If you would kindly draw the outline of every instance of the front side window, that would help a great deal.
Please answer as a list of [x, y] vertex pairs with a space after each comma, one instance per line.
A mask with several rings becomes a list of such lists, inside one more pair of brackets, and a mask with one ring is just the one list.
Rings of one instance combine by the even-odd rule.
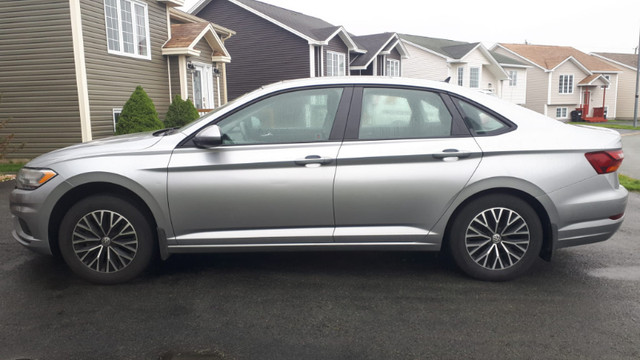
[[386, 72], [387, 76], [398, 77], [400, 76], [400, 61], [390, 59], [392, 60], [387, 60], [386, 65]]
[[149, 46], [149, 33], [147, 4], [145, 3], [132, 0], [104, 0], [106, 30], [108, 51], [115, 54], [150, 59]]
[[345, 76], [346, 72], [346, 57], [344, 53], [339, 53], [328, 51], [327, 54], [327, 76]]
[[309, 142], [328, 141], [335, 118], [343, 88], [326, 88], [321, 89], [294, 91], [270, 97], [253, 104], [225, 118], [218, 123], [223, 135], [223, 144], [241, 144], [298, 143]]
[[459, 67], [457, 71], [457, 77], [458, 75], [457, 83], [459, 86], [463, 86], [464, 80], [464, 69], [463, 67]]
[[560, 75], [559, 80], [559, 93], [562, 94], [573, 94], [573, 84], [574, 76], [572, 75]]
[[474, 68], [470, 68], [470, 85], [468, 85], [472, 88], [479, 88], [480, 69], [476, 67], [472, 67]]
[[460, 99], [454, 99], [454, 101], [458, 107], [465, 121], [475, 134], [479, 135], [498, 132], [507, 128], [508, 126], [491, 114], [476, 106]]
[[359, 139], [391, 139], [442, 137], [451, 135], [452, 118], [441, 97], [436, 93], [418, 90], [386, 89], [369, 89], [364, 89], [359, 132]]

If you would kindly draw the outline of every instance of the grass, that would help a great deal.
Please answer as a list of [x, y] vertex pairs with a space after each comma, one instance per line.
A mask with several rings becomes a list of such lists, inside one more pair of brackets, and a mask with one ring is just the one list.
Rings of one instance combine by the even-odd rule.
[[604, 122], [602, 123], [577, 122], [569, 122], [569, 124], [580, 125], [587, 125], [592, 126], [609, 128], [616, 129], [636, 130], [640, 131], [640, 127], [633, 127], [632, 125], [612, 124]]
[[636, 192], [640, 192], [640, 180], [635, 179], [621, 174], [619, 176], [620, 184], [624, 186], [627, 190]]
[[24, 163], [3, 162], [1, 163], [0, 164], [0, 174], [14, 174], [18, 172], [24, 165]]

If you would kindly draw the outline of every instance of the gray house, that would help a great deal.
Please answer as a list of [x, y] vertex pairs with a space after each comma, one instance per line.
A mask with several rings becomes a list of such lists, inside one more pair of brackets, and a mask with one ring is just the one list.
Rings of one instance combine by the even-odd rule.
[[408, 52], [397, 33], [382, 33], [362, 36], [357, 36], [353, 38], [357, 43], [368, 52], [354, 56], [350, 65], [351, 75], [368, 75], [389, 76], [402, 77], [402, 60], [408, 58]]
[[[224, 75], [224, 64], [230, 62], [230, 56], [222, 42], [234, 32], [172, 9], [183, 4], [183, 0], [79, 0], [59, 1], [37, 0], [2, 0], [0, 4], [0, 92], [2, 96], [0, 107], [0, 120], [11, 119], [0, 131], [1, 138], [13, 133], [15, 144], [25, 144], [22, 149], [7, 156], [14, 158], [31, 158], [59, 147], [113, 135], [118, 113], [137, 85], [141, 85], [153, 100], [162, 120], [173, 95], [180, 94], [195, 100], [199, 98], [202, 106], [210, 108], [224, 102], [224, 90], [219, 87], [217, 96], [215, 86]], [[207, 94], [206, 103], [202, 103], [203, 94]]]
[[354, 57], [367, 53], [343, 27], [333, 25], [321, 19], [253, 0], [199, 0], [189, 12], [202, 18], [236, 30], [237, 34], [226, 42], [225, 46], [234, 56], [234, 62], [227, 67], [228, 76], [231, 81], [228, 86], [229, 98], [234, 98], [266, 84], [289, 79], [313, 77], [349, 75], [352, 69], [350, 65]]

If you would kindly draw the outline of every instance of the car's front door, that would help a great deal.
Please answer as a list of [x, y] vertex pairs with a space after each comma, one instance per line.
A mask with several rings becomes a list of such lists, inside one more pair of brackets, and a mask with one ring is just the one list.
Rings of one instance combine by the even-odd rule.
[[470, 136], [459, 115], [456, 117], [451, 100], [446, 95], [418, 89], [380, 88], [364, 88], [356, 91], [347, 129], [345, 141], [339, 152], [334, 194], [336, 223], [335, 242], [422, 242], [459, 191], [463, 188], [474, 172], [481, 159], [481, 151], [474, 138]]
[[168, 239], [178, 245], [205, 246], [209, 245], [311, 242], [331, 242], [334, 227], [333, 206], [333, 185], [337, 155], [340, 147], [350, 100], [351, 88], [321, 88], [297, 90], [275, 95], [251, 104], [229, 115], [217, 122], [222, 134], [223, 144], [210, 149], [203, 149], [192, 146], [183, 146], [175, 150], [170, 161], [168, 179], [168, 193], [171, 216], [175, 236]]

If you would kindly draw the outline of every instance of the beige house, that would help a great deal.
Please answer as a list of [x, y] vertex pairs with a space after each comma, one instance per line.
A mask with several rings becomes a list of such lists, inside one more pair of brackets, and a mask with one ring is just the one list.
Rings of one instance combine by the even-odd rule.
[[494, 94], [499, 97], [517, 104], [524, 104], [526, 100], [527, 74], [527, 65], [517, 60], [491, 52], [482, 43], [470, 43], [420, 36], [403, 34], [399, 36], [409, 55], [403, 61], [403, 76], [408, 77], [439, 81], [449, 79], [450, 83]]
[[602, 53], [593, 53], [592, 55], [620, 69], [621, 71], [618, 76], [618, 82], [616, 108], [616, 119], [628, 120], [633, 119], [635, 102], [635, 92], [637, 73], [637, 68], [638, 54]]
[[525, 107], [554, 118], [562, 120], [570, 120], [572, 111], [581, 109], [583, 119], [594, 121], [603, 121], [607, 118], [616, 118], [616, 110], [618, 82], [618, 75], [622, 72], [619, 68], [571, 47], [518, 44], [496, 44], [492, 50], [496, 53], [521, 61], [531, 66], [527, 74], [526, 100]]
[[222, 42], [234, 32], [173, 9], [184, 4], [184, 0], [77, 0], [61, 1], [39, 0], [1, 0], [0, 13], [3, 19], [0, 23], [0, 121], [11, 119], [0, 131], [0, 138], [13, 134], [13, 144], [24, 144], [23, 148], [7, 156], [13, 158], [31, 158], [60, 147], [113, 135], [119, 113], [136, 86], [141, 85], [153, 101], [162, 121], [174, 94], [180, 94], [209, 109], [225, 102], [225, 63], [231, 59]]

